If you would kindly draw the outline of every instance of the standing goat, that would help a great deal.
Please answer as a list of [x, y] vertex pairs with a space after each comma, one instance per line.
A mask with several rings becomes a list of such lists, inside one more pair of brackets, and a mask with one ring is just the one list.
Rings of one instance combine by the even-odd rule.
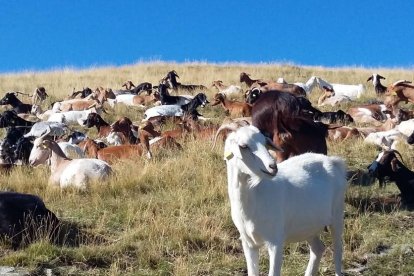
[[307, 153], [287, 160], [277, 165], [267, 149], [268, 145], [279, 151], [279, 149], [254, 126], [241, 127], [235, 132], [230, 134], [226, 140], [224, 154], [227, 165], [228, 187], [232, 219], [240, 234], [249, 275], [259, 275], [259, 248], [263, 245], [267, 246], [270, 262], [269, 275], [275, 276], [280, 275], [283, 256], [283, 247], [285, 242], [291, 242], [308, 241], [310, 246], [310, 258], [305, 275], [316, 275], [325, 246], [318, 236], [326, 226], [330, 226], [332, 235], [334, 250], [335, 276], [341, 275], [342, 244], [342, 236], [344, 219], [344, 198], [347, 185], [346, 176], [346, 165], [340, 157], [330, 157], [319, 154]]

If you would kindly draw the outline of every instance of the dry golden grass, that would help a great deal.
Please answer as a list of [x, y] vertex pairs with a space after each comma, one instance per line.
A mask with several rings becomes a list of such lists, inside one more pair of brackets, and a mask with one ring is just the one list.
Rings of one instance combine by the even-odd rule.
[[[115, 174], [108, 182], [94, 184], [88, 191], [62, 190], [46, 185], [50, 168], [19, 168], [0, 178], [0, 190], [11, 190], [39, 195], [50, 209], [65, 223], [77, 227], [81, 233], [76, 237], [78, 242], [61, 246], [42, 240], [16, 251], [10, 250], [7, 244], [0, 244], [0, 265], [19, 266], [40, 274], [43, 268], [51, 268], [55, 274], [70, 275], [245, 275], [246, 267], [237, 232], [230, 217], [225, 168], [221, 144], [213, 152], [209, 143], [191, 140], [183, 143], [184, 150], [159, 153], [150, 161], [138, 158], [119, 162], [114, 165]], [[384, 84], [400, 79], [414, 79], [412, 71], [399, 69], [329, 68], [271, 64], [210, 64], [194, 63], [182, 64], [155, 62], [114, 68], [93, 68], [85, 70], [66, 69], [47, 72], [29, 72], [0, 75], [0, 92], [12, 91], [31, 92], [38, 86], [44, 86], [51, 97], [48, 102], [63, 98], [75, 88], [103, 86], [119, 90], [124, 80], [132, 80], [135, 84], [145, 81], [156, 83], [170, 70], [176, 70], [180, 76], [180, 82], [210, 86], [212, 81], [220, 79], [226, 84], [239, 84], [239, 72], [249, 72], [253, 78], [272, 79], [283, 77], [289, 82], [298, 81], [306, 82], [313, 74], [335, 83], [365, 83], [368, 95], [361, 100], [375, 95], [371, 84], [366, 84], [366, 80], [372, 72], [378, 72], [387, 78]], [[351, 186], [347, 192], [346, 221], [344, 240], [344, 269], [367, 266], [364, 275], [407, 275], [414, 271], [413, 254], [413, 214], [394, 205], [384, 205], [379, 202], [381, 198], [390, 197], [399, 193], [392, 183], [384, 189], [379, 189], [377, 185], [367, 187]], [[377, 154], [377, 149], [358, 140], [341, 143], [329, 143], [329, 154], [346, 157], [350, 169], [364, 169]], [[308, 259], [308, 250], [305, 243], [286, 245], [283, 270], [284, 275], [302, 275]], [[142, 120], [142, 109], [120, 106], [103, 117], [110, 123], [120, 116], [127, 116], [136, 121]], [[321, 263], [320, 275], [333, 275], [332, 250], [328, 247]], [[222, 107], [206, 107], [201, 113], [219, 123], [224, 117]], [[413, 169], [412, 149], [402, 145], [401, 150], [408, 167]], [[267, 258], [262, 257], [261, 271], [267, 271]], [[311, 97], [312, 103], [316, 102], [320, 92], [315, 90]], [[380, 255], [381, 248], [391, 247], [387, 254]], [[327, 246], [331, 244], [329, 236], [326, 232], [324, 236]], [[217, 92], [211, 89], [206, 93], [210, 98]], [[94, 136], [97, 130], [90, 130], [89, 135]]]

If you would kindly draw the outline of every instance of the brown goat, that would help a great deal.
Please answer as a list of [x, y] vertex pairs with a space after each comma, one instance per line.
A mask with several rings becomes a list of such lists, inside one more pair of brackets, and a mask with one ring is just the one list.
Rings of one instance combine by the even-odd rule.
[[92, 128], [90, 127], [96, 126], [96, 127], [98, 131], [98, 137], [100, 138], [107, 137], [108, 135], [111, 131], [111, 127], [108, 123], [104, 121], [100, 115], [96, 113], [89, 113], [87, 118], [84, 123], [84, 125], [88, 128]]
[[276, 158], [279, 163], [292, 156], [298, 155], [307, 152], [311, 152], [327, 154], [327, 150], [326, 139], [328, 127], [327, 125], [302, 117], [301, 113], [304, 108], [299, 100], [293, 94], [284, 92], [270, 91], [262, 95], [255, 103], [252, 110], [252, 124], [258, 128], [262, 132], [272, 138], [275, 145], [283, 149], [283, 152], [276, 151]]
[[394, 83], [389, 86], [386, 93], [387, 96], [384, 102], [385, 103], [387, 107], [393, 107], [397, 106], [399, 102], [403, 101], [407, 103], [407, 102], [411, 102], [414, 103], [414, 85], [412, 85], [410, 81], [402, 80]]
[[227, 100], [225, 95], [221, 93], [217, 93], [214, 97], [214, 102], [210, 105], [214, 106], [217, 105], [221, 103], [222, 106], [229, 115], [233, 117], [239, 117], [241, 116], [246, 117], [251, 116], [251, 113], [252, 107], [250, 104], [243, 102]]
[[344, 141], [348, 139], [353, 138], [362, 137], [362, 135], [357, 128], [343, 126], [341, 127], [332, 129], [328, 129], [328, 138], [333, 141]]

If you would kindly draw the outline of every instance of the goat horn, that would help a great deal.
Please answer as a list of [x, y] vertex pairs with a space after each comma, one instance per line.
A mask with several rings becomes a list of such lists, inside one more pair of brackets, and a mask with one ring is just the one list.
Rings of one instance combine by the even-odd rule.
[[398, 81], [393, 83], [392, 86], [393, 87], [394, 87], [400, 84], [413, 83], [411, 81], [405, 80], [400, 80]]
[[91, 105], [86, 108], [89, 109], [95, 107], [96, 107], [97, 103], [96, 101], [95, 103], [94, 103]]
[[46, 130], [45, 131], [45, 132], [39, 137], [43, 139], [44, 138], [51, 133], [51, 129], [50, 126], [47, 126]]
[[405, 163], [402, 156], [400, 152], [396, 150], [390, 150], [393, 152], [399, 155], [403, 164]]

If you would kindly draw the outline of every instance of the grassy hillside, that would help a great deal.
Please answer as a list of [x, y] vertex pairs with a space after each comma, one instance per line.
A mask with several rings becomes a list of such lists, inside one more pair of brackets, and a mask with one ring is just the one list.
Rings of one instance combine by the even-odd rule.
[[[107, 182], [93, 185], [88, 191], [62, 190], [47, 185], [49, 167], [21, 168], [0, 177], [0, 189], [35, 194], [43, 198], [47, 206], [69, 227], [76, 228], [78, 232], [73, 243], [73, 233], [67, 237], [67, 245], [61, 246], [42, 240], [16, 251], [11, 250], [7, 243], [0, 243], [0, 265], [17, 266], [33, 272], [42, 273], [44, 268], [50, 268], [54, 274], [65, 275], [246, 275], [246, 266], [237, 231], [231, 220], [227, 191], [225, 164], [222, 158], [222, 144], [212, 152], [210, 142], [192, 141], [180, 141], [185, 150], [159, 153], [152, 160], [140, 159], [121, 161], [114, 165], [115, 175]], [[65, 69], [47, 72], [29, 72], [0, 75], [0, 90], [3, 94], [8, 91], [32, 92], [38, 86], [44, 86], [50, 96], [47, 102], [53, 102], [70, 94], [74, 88], [105, 86], [118, 90], [125, 80], [131, 80], [136, 84], [146, 81], [157, 83], [169, 70], [176, 70], [182, 83], [204, 84], [209, 87], [213, 80], [221, 80], [226, 84], [239, 84], [239, 72], [249, 72], [253, 78], [272, 79], [283, 77], [289, 82], [305, 82], [311, 75], [317, 75], [331, 82], [352, 84], [359, 83], [366, 85], [367, 93], [360, 101], [376, 96], [371, 84], [366, 84], [366, 80], [372, 73], [377, 72], [386, 77], [384, 85], [400, 79], [414, 80], [414, 72], [406, 70], [386, 69], [301, 67], [288, 65], [262, 64], [234, 64], [222, 65], [191, 63], [184, 64], [149, 63], [123, 67], [80, 70]], [[391, 184], [380, 190], [377, 185], [365, 187], [350, 186], [347, 196], [344, 242], [344, 270], [350, 270], [347, 275], [361, 275], [354, 271], [362, 271], [362, 275], [408, 275], [414, 271], [414, 213], [399, 207], [392, 199], [399, 191]], [[364, 144], [361, 139], [340, 143], [329, 143], [329, 154], [345, 157], [350, 169], [365, 169], [377, 154], [377, 148]], [[302, 243], [285, 246], [283, 275], [303, 275], [309, 257], [307, 244]], [[104, 115], [105, 121], [112, 122], [121, 116], [127, 116], [136, 121], [141, 121], [143, 111], [137, 108], [122, 106]], [[320, 275], [333, 275], [332, 251], [330, 237], [326, 232], [323, 239], [328, 247], [321, 262]], [[201, 113], [219, 123], [225, 117], [222, 108], [207, 106]], [[414, 168], [412, 149], [403, 145], [400, 149], [408, 168]], [[267, 253], [262, 251], [261, 272], [267, 271]], [[316, 88], [310, 98], [315, 105], [320, 92]], [[210, 98], [217, 92], [211, 89], [206, 93]], [[87, 133], [93, 137], [97, 131], [91, 130]]]

